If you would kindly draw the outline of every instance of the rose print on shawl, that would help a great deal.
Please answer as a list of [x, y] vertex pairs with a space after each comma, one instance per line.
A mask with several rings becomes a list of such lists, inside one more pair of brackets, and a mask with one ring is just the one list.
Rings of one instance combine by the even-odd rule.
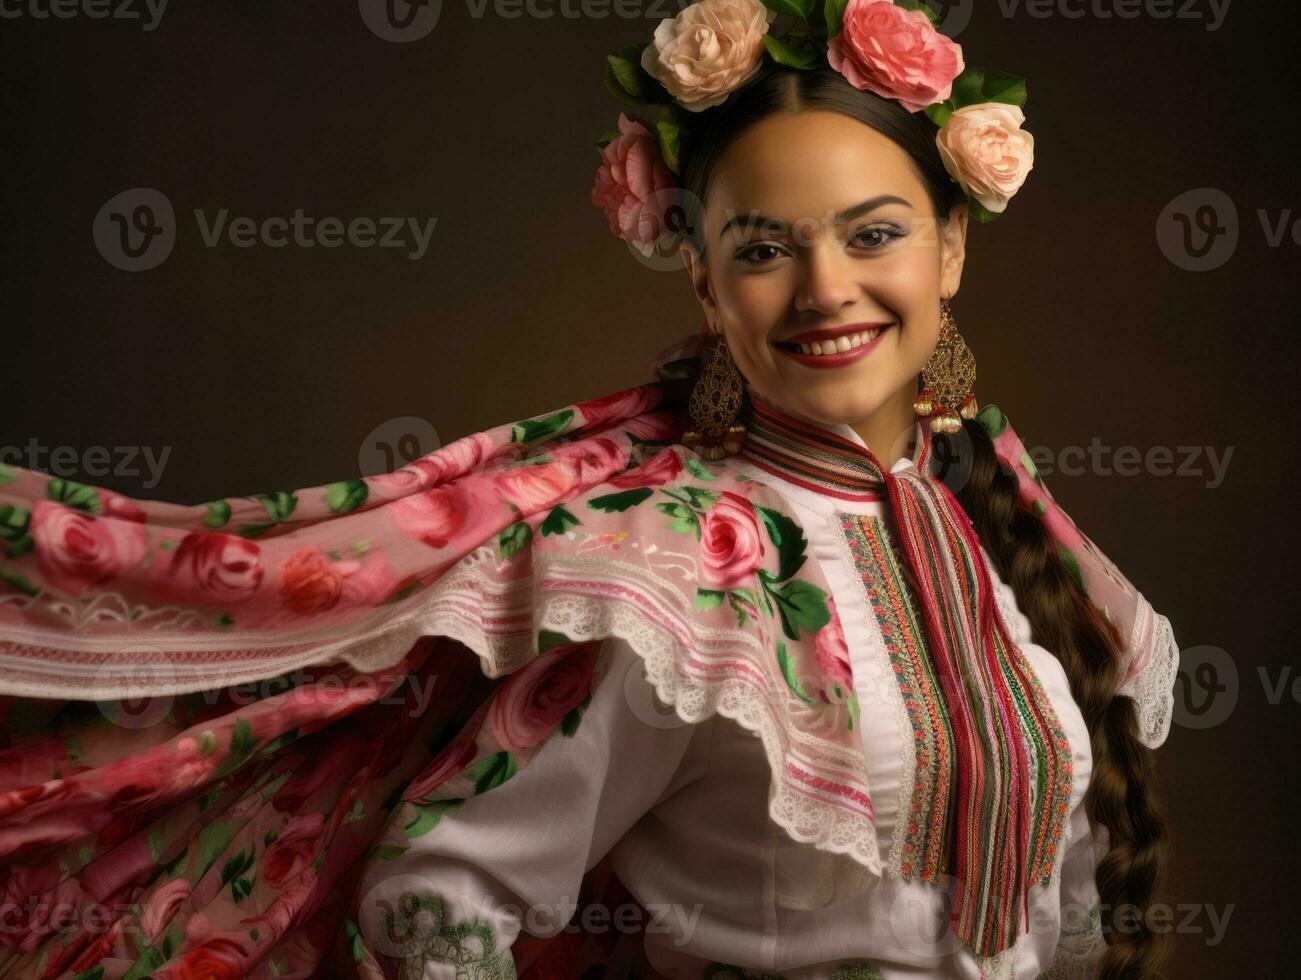
[[43, 569], [51, 582], [73, 594], [79, 593], [84, 587], [97, 585], [124, 573], [144, 557], [147, 545], [144, 511], [122, 495], [106, 493], [100, 498], [86, 488], [75, 487], [63, 502], [43, 500], [36, 503], [30, 514], [30, 539]]
[[491, 716], [493, 734], [502, 747], [513, 752], [536, 746], [561, 723], [566, 734], [572, 734], [581, 719], [582, 706], [590, 700], [590, 690], [597, 657], [597, 649], [591, 644], [584, 646], [564, 645], [548, 651], [506, 679], [495, 694]]
[[848, 709], [848, 728], [854, 728], [858, 717], [859, 709], [857, 695], [855, 690], [850, 656], [838, 613], [834, 601], [828, 596], [830, 619], [814, 636], [814, 652], [816, 660], [824, 675], [823, 689], [818, 693], [823, 702], [829, 704], [845, 703]]

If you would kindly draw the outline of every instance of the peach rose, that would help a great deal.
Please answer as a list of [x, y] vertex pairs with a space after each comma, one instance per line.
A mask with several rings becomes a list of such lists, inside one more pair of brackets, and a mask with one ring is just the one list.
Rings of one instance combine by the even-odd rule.
[[829, 63], [858, 89], [871, 91], [883, 97], [897, 100], [912, 112], [918, 112], [932, 104], [948, 99], [952, 93], [952, 82], [965, 69], [961, 46], [937, 31], [924, 11], [896, 6], [891, 0], [850, 0], [844, 12], [841, 31], [828, 42]]
[[1033, 165], [1034, 136], [1020, 128], [1025, 115], [1019, 106], [1000, 103], [985, 103], [957, 109], [948, 119], [937, 135], [937, 144], [947, 170], [968, 194], [993, 213], [1003, 213], [1010, 198], [1020, 189]]
[[642, 51], [641, 66], [653, 77], [687, 110], [697, 112], [721, 103], [758, 70], [764, 51], [763, 38], [776, 14], [758, 0], [700, 0], [681, 10], [674, 18], [661, 20], [655, 31], [653, 41]]
[[760, 566], [764, 550], [758, 520], [752, 505], [746, 498], [726, 490], [706, 513], [702, 521], [700, 548], [701, 560], [701, 584], [717, 590], [728, 590], [746, 585]]
[[242, 944], [224, 936], [214, 936], [189, 952], [182, 959], [168, 974], [169, 980], [234, 980], [246, 974], [246, 950]]
[[565, 715], [585, 699], [589, 693], [598, 651], [596, 644], [564, 645], [551, 649], [507, 677], [496, 692], [490, 715], [493, 733], [504, 749], [513, 752], [540, 744]]
[[248, 599], [257, 590], [263, 575], [260, 559], [260, 548], [256, 543], [233, 535], [209, 532], [193, 532], [186, 535], [174, 552], [168, 569], [170, 577], [179, 591], [191, 599], [236, 602]]
[[618, 125], [621, 134], [602, 149], [602, 163], [598, 166], [591, 194], [592, 203], [602, 208], [613, 234], [626, 240], [647, 257], [651, 254], [656, 244], [668, 229], [668, 209], [676, 200], [677, 179], [662, 158], [656, 137], [644, 126], [620, 113]]
[[88, 586], [100, 584], [123, 574], [141, 561], [147, 549], [147, 540], [142, 511], [132, 505], [115, 513], [106, 506], [102, 517], [96, 517], [63, 504], [41, 499], [34, 504], [31, 514], [31, 531], [38, 563], [50, 584], [76, 595]]

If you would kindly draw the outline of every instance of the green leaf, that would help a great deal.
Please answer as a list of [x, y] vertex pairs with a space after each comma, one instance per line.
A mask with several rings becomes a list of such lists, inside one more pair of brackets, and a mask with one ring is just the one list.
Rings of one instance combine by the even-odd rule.
[[698, 588], [696, 594], [694, 605], [695, 609], [700, 610], [706, 610], [718, 607], [722, 604], [726, 592], [719, 590], [713, 590]]
[[98, 517], [102, 512], [102, 505], [94, 488], [74, 481], [57, 478], [52, 478], [47, 485], [47, 498]]
[[468, 774], [475, 783], [475, 794], [482, 794], [502, 784], [516, 773], [516, 762], [514, 756], [508, 751], [502, 750], [487, 757], [470, 767]]
[[923, 111], [937, 126], [942, 128], [953, 114], [954, 110], [951, 104], [951, 100], [933, 104], [925, 108]]
[[338, 514], [348, 513], [360, 507], [366, 502], [368, 495], [368, 488], [364, 481], [357, 479], [352, 479], [331, 484], [326, 491], [324, 499], [331, 513]]
[[206, 872], [229, 844], [234, 835], [234, 826], [230, 821], [214, 820], [200, 831], [195, 843], [195, 847], [198, 860], [193, 881]]
[[977, 414], [977, 419], [985, 428], [991, 439], [995, 439], [1001, 435], [1007, 426], [1007, 420], [1005, 414], [996, 404], [990, 403], [981, 408]]
[[606, 133], [599, 137], [595, 144], [598, 148], [603, 149], [623, 134], [618, 130], [614, 130]]
[[844, 11], [848, 4], [848, 0], [824, 0], [823, 13], [827, 36], [834, 37], [841, 32]]
[[1087, 596], [1088, 592], [1079, 563], [1075, 555], [1062, 545], [1058, 544], [1056, 550], [1066, 568], [1083, 594]]
[[574, 645], [574, 640], [562, 633], [550, 630], [539, 630], [538, 649], [539, 653], [544, 653], [557, 646]]
[[802, 70], [812, 68], [817, 61], [821, 52], [817, 48], [807, 44], [799, 48], [793, 48], [771, 34], [766, 34], [761, 38], [765, 48], [774, 61], [780, 64]]
[[687, 486], [682, 489], [696, 509], [705, 510], [714, 505], [720, 498], [719, 493], [701, 488], [691, 486]]
[[685, 464], [688, 471], [696, 478], [700, 480], [709, 482], [718, 480], [720, 478], [715, 475], [696, 457], [689, 457]]
[[511, 558], [532, 541], [532, 528], [526, 521], [519, 521], [509, 527], [498, 535], [498, 547], [500, 559], [504, 561]]
[[689, 507], [679, 502], [661, 502], [656, 504], [656, 509], [674, 519], [672, 530], [684, 533], [695, 533], [698, 538], [701, 533], [699, 522], [695, 512]]
[[607, 66], [616, 84], [628, 99], [637, 104], [657, 102], [662, 101], [662, 96], [654, 90], [661, 87], [641, 66], [642, 51], [647, 47], [649, 42], [643, 42], [623, 47], [607, 56]]
[[807, 21], [811, 15], [814, 0], [763, 0], [764, 5], [770, 9], [779, 13], [786, 13]]
[[289, 518], [296, 509], [297, 497], [292, 493], [281, 492], [258, 494], [254, 497], [262, 504], [272, 522], [281, 522]]
[[246, 754], [252, 749], [255, 740], [251, 724], [245, 719], [238, 719], [232, 728], [230, 740], [230, 755], [235, 756], [241, 756]]
[[693, 357], [689, 358], [683, 358], [663, 364], [656, 370], [659, 378], [666, 381], [686, 379], [695, 377], [700, 369], [700, 358]]
[[396, 859], [409, 850], [408, 847], [386, 844], [382, 844], [375, 847], [372, 855], [375, 861], [379, 863], [386, 863]]
[[40, 590], [34, 586], [22, 575], [9, 569], [0, 568], [0, 581], [5, 583], [29, 596], [35, 596], [39, 594]]
[[566, 737], [572, 737], [578, 729], [586, 709], [591, 701], [590, 691], [586, 698], [567, 713], [560, 721], [559, 728]]
[[825, 592], [813, 584], [802, 580], [793, 580], [784, 584], [766, 587], [775, 602], [782, 622], [784, 634], [792, 640], [798, 640], [800, 631], [814, 632], [827, 624], [831, 620]]
[[968, 204], [969, 215], [980, 223], [985, 224], [989, 223], [997, 219], [1001, 214], [992, 212], [985, 208], [978, 200], [973, 197], [968, 197]]
[[662, 157], [668, 168], [676, 174], [680, 172], [680, 144], [681, 128], [675, 113], [670, 111], [661, 116], [655, 123], [655, 129]]
[[847, 726], [847, 730], [853, 730], [857, 727], [859, 716], [859, 704], [856, 693], [851, 692], [846, 702], [849, 712], [849, 722]]
[[1024, 107], [1029, 96], [1025, 78], [1000, 71], [990, 69], [985, 71], [983, 90], [983, 101], [1008, 104]]
[[540, 417], [523, 421], [515, 424], [512, 431], [512, 441], [516, 443], [531, 444], [550, 439], [568, 430], [573, 421], [574, 413], [570, 408]]
[[808, 704], [813, 704], [814, 700], [803, 688], [797, 677], [795, 658], [788, 653], [785, 643], [779, 640], [777, 644], [777, 657], [782, 674], [790, 690], [801, 700]]
[[207, 503], [207, 515], [204, 520], [204, 525], [215, 530], [226, 526], [231, 517], [231, 505], [225, 500], [218, 500]]
[[588, 500], [588, 506], [594, 509], [608, 513], [623, 512], [643, 502], [653, 495], [653, 489], [643, 487], [592, 498]]
[[779, 568], [776, 581], [785, 581], [797, 573], [805, 561], [806, 540], [800, 527], [791, 519], [778, 511], [765, 507], [755, 506], [756, 513], [767, 530], [770, 539], [777, 548], [779, 555]]
[[404, 825], [404, 833], [407, 838], [412, 838], [420, 836], [434, 829], [445, 813], [460, 805], [464, 801], [459, 800], [437, 800], [426, 803], [410, 803], [411, 807], [416, 811], [415, 816]]
[[547, 517], [540, 526], [540, 532], [542, 536], [561, 535], [567, 532], [569, 528], [580, 525], [581, 521], [577, 518], [562, 505], [558, 505], [549, 512]]
[[0, 486], [13, 482], [17, 479], [17, 475], [13, 468], [0, 461]]

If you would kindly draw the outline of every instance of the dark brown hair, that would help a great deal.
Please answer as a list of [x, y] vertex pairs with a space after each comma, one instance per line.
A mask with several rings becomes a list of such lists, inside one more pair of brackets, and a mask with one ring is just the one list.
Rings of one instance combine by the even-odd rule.
[[[957, 459], [961, 442], [969, 443], [970, 473], [956, 493], [1001, 577], [1009, 584], [1032, 627], [1034, 641], [1060, 660], [1090, 733], [1093, 769], [1084, 804], [1091, 828], [1106, 827], [1107, 849], [1094, 871], [1107, 947], [1096, 973], [1098, 980], [1145, 980], [1157, 977], [1170, 952], [1167, 933], [1152, 933], [1145, 915], [1162, 883], [1167, 854], [1164, 822], [1154, 784], [1153, 752], [1140, 741], [1134, 701], [1118, 693], [1119, 638], [1113, 626], [1099, 614], [1066, 567], [1040, 517], [1018, 500], [1018, 480], [997, 458], [991, 438], [979, 420], [964, 420], [961, 434], [936, 436], [937, 451]], [[692, 115], [682, 134], [682, 183], [687, 191], [688, 235], [702, 256], [705, 250], [703, 206], [718, 159], [727, 146], [752, 125], [769, 116], [812, 109], [833, 110], [860, 121], [891, 139], [906, 152], [930, 196], [938, 221], [947, 221], [950, 208], [965, 199], [961, 188], [947, 173], [935, 142], [935, 126], [923, 113], [911, 113], [898, 103], [855, 88], [828, 65], [802, 72], [765, 63], [757, 77], [716, 107]], [[1133, 921], [1116, 915], [1134, 911]]]

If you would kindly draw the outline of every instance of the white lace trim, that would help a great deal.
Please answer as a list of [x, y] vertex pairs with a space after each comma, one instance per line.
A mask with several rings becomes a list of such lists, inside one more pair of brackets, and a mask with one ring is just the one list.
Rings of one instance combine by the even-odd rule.
[[1100, 907], [1096, 902], [1090, 912], [1090, 920], [1081, 931], [1073, 932], [1062, 931], [1052, 961], [1046, 969], [1035, 980], [1092, 980], [1096, 975], [1097, 967], [1106, 949], [1106, 944], [1101, 930]]
[[1139, 724], [1139, 739], [1152, 750], [1160, 747], [1167, 738], [1172, 719], [1174, 702], [1174, 686], [1179, 664], [1179, 649], [1175, 640], [1172, 627], [1167, 617], [1158, 614], [1141, 596], [1129, 649], [1131, 653], [1145, 649], [1150, 644], [1152, 651], [1151, 658], [1137, 674], [1122, 685], [1118, 693], [1129, 696], [1135, 701]]
[[[878, 879], [882, 874], [874, 824], [845, 810], [791, 789], [783, 773], [790, 753], [783, 745], [783, 738], [802, 745], [805, 755], [833, 759], [839, 766], [849, 763], [840, 747], [790, 727], [780, 731], [770, 705], [761, 692], [735, 676], [719, 684], [702, 681], [683, 667], [695, 650], [709, 660], [727, 655], [727, 648], [738, 644], [757, 645], [753, 637], [739, 631], [699, 631], [698, 624], [690, 624], [695, 634], [690, 647], [664, 627], [650, 620], [627, 602], [602, 600], [583, 595], [549, 591], [541, 604], [541, 614], [535, 628], [555, 630], [580, 643], [612, 635], [626, 641], [645, 662], [647, 678], [662, 701], [673, 706], [680, 719], [695, 725], [716, 712], [760, 737], [772, 772], [768, 815], [797, 842], [814, 844], [819, 850], [850, 856]], [[624, 579], [632, 568], [606, 559], [556, 559], [540, 556], [547, 565], [584, 566], [582, 580], [592, 581], [592, 565], [616, 568]]]

